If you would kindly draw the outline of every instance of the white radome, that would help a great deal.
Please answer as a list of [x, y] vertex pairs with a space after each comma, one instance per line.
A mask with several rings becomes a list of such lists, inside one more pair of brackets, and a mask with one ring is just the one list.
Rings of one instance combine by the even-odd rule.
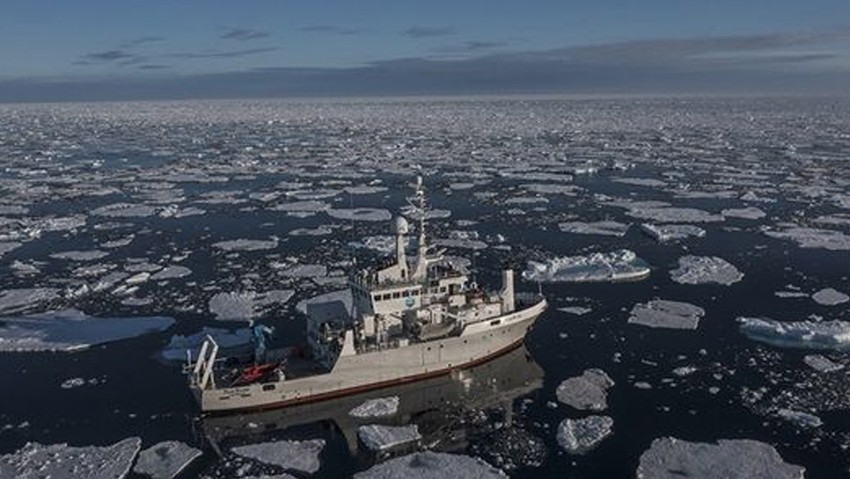
[[402, 216], [397, 216], [395, 220], [394, 228], [396, 234], [401, 235], [405, 235], [409, 233], [409, 225], [407, 220]]

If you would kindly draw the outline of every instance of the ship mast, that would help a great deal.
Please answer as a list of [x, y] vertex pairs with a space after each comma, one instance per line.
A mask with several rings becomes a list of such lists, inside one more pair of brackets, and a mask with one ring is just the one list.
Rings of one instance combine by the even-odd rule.
[[417, 259], [415, 268], [411, 278], [417, 280], [424, 280], [427, 274], [427, 258], [426, 260], [427, 248], [425, 233], [426, 221], [425, 217], [426, 209], [426, 199], [421, 175], [418, 175], [414, 186], [415, 190], [414, 202], [409, 200], [409, 202], [415, 213], [419, 215], [419, 227]]

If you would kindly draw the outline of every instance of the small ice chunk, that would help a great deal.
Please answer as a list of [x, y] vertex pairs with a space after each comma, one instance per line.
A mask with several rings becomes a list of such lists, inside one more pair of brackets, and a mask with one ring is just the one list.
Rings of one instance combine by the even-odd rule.
[[230, 252], [237, 251], [253, 251], [268, 250], [277, 248], [278, 242], [276, 239], [266, 240], [236, 239], [214, 243], [212, 246], [219, 249]]
[[558, 308], [558, 311], [564, 312], [569, 314], [578, 315], [583, 315], [588, 313], [592, 311], [592, 308], [583, 307], [579, 306], [571, 306], [567, 307]]
[[700, 319], [705, 313], [704, 309], [686, 302], [662, 300], [654, 300], [647, 303], [638, 303], [633, 307], [628, 323], [637, 324], [654, 328], [683, 329], [696, 330]]
[[657, 241], [663, 243], [668, 241], [681, 240], [690, 237], [703, 237], [707, 234], [704, 229], [694, 225], [680, 224], [656, 225], [657, 224], [642, 223], [641, 228], [644, 232]]
[[605, 416], [589, 416], [582, 419], [564, 419], [558, 427], [557, 434], [557, 440], [559, 445], [569, 453], [574, 454], [583, 454], [591, 450], [603, 440], [611, 434], [614, 422], [612, 418]]
[[613, 380], [603, 371], [599, 369], [587, 369], [581, 376], [569, 378], [563, 381], [556, 390], [556, 394], [559, 402], [569, 405], [576, 409], [581, 410], [604, 411], [607, 407], [607, 390], [615, 384]]
[[679, 267], [671, 272], [671, 277], [673, 281], [681, 284], [703, 284], [714, 283], [728, 286], [741, 280], [744, 275], [733, 265], [721, 258], [717, 257], [711, 257], [687, 255], [679, 259]]
[[44, 303], [57, 299], [59, 290], [54, 288], [23, 288], [19, 289], [11, 289], [0, 291], [0, 314], [16, 314], [30, 310]]
[[637, 479], [679, 479], [686, 477], [705, 479], [803, 479], [805, 468], [785, 463], [772, 445], [756, 441], [743, 439], [721, 440], [715, 444], [690, 442], [670, 437], [655, 439], [649, 449], [642, 454], [636, 474]]
[[818, 354], [806, 355], [803, 359], [806, 364], [817, 371], [824, 372], [833, 372], [841, 370], [845, 367], [843, 364], [837, 363], [822, 355]]
[[285, 440], [268, 442], [235, 447], [231, 449], [234, 454], [253, 459], [266, 464], [279, 466], [287, 470], [310, 474], [315, 473], [320, 467], [319, 455], [325, 445], [325, 441], [320, 439], [301, 441], [291, 441]]
[[663, 187], [667, 185], [667, 183], [661, 180], [650, 178], [623, 177], [621, 178], [614, 178], [612, 181], [619, 183], [638, 186], [653, 187]]
[[281, 271], [279, 275], [290, 278], [314, 278], [327, 276], [327, 267], [323, 265], [313, 264], [299, 264], [287, 268]]
[[630, 226], [629, 224], [622, 223], [614, 221], [599, 221], [595, 222], [564, 222], [559, 224], [560, 231], [577, 234], [598, 235], [623, 237], [626, 234]]
[[198, 457], [202, 455], [202, 451], [177, 441], [164, 441], [142, 451], [133, 469], [134, 473], [145, 475], [155, 479], [173, 479], [186, 467]]
[[91, 211], [91, 214], [97, 216], [129, 218], [132, 217], [146, 217], [153, 216], [157, 211], [153, 206], [124, 203], [116, 203], [97, 208]]
[[613, 281], [637, 279], [647, 276], [650, 272], [649, 266], [633, 252], [629, 250], [620, 250], [608, 253], [595, 253], [585, 256], [576, 256], [556, 257], [545, 262], [529, 261], [527, 268], [522, 274], [523, 278], [531, 281], [554, 282], [584, 282]]
[[50, 254], [50, 257], [54, 259], [62, 259], [74, 261], [90, 261], [100, 259], [110, 254], [107, 252], [96, 250], [92, 250], [88, 251], [68, 251]]
[[0, 241], [0, 258], [2, 258], [5, 254], [10, 252], [16, 249], [23, 244], [19, 242], [14, 242]]
[[373, 222], [388, 221], [392, 220], [392, 215], [387, 209], [365, 208], [356, 208], [352, 209], [329, 209], [325, 210], [325, 213], [334, 218], [344, 220]]
[[817, 322], [809, 321], [787, 322], [766, 318], [737, 317], [741, 332], [749, 338], [765, 343], [783, 347], [846, 351], [850, 350], [850, 322], [840, 321], [831, 321]]
[[192, 273], [191, 269], [183, 266], [177, 265], [173, 265], [165, 268], [152, 275], [150, 278], [151, 280], [158, 281], [168, 279], [173, 279], [182, 278], [191, 275]]
[[848, 295], [831, 288], [825, 288], [813, 294], [812, 299], [817, 303], [821, 305], [831, 306], [841, 304], [847, 302], [850, 298]]
[[363, 402], [363, 403], [349, 411], [349, 415], [353, 417], [362, 418], [382, 417], [395, 415], [398, 409], [400, 398], [397, 396], [391, 396], [389, 397], [370, 399]]
[[823, 425], [822, 420], [817, 416], [809, 413], [784, 408], [776, 411], [776, 416], [794, 424], [800, 428], [807, 429], [817, 428]]
[[358, 438], [369, 450], [375, 452], [388, 450], [399, 446], [416, 442], [422, 439], [416, 424], [402, 426], [366, 425], [359, 427], [357, 431]]
[[747, 208], [727, 209], [722, 210], [721, 214], [725, 217], [732, 217], [737, 218], [754, 220], [764, 218], [766, 215], [766, 213], [760, 209], [756, 207], [745, 207]]
[[720, 215], [710, 213], [706, 211], [694, 208], [678, 207], [639, 207], [628, 209], [627, 214], [633, 217], [641, 219], [654, 221], [660, 223], [694, 223], [721, 222], [724, 218]]
[[128, 474], [141, 445], [141, 439], [133, 436], [109, 446], [92, 446], [78, 447], [61, 444], [45, 445], [29, 442], [16, 452], [0, 456], [0, 477], [20, 479], [76, 479], [80, 478], [91, 479], [110, 479], [123, 478]]
[[167, 317], [141, 317], [109, 318], [93, 317], [76, 310], [69, 309], [28, 316], [0, 318], [0, 351], [11, 352], [50, 351], [74, 351], [87, 348], [91, 346], [134, 337], [167, 329], [174, 323], [174, 319]]
[[62, 382], [60, 386], [63, 389], [71, 389], [83, 386], [86, 384], [86, 379], [78, 377], [74, 378], [68, 379]]
[[399, 457], [374, 466], [366, 471], [355, 474], [354, 479], [443, 479], [447, 478], [466, 479], [504, 479], [508, 477], [500, 470], [491, 466], [482, 460], [468, 456], [426, 451]]

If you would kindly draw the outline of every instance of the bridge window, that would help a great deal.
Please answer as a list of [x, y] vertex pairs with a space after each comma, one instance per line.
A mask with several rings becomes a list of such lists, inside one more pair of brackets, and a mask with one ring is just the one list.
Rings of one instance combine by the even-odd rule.
[[381, 301], [382, 300], [380, 295], [374, 295], [374, 301], [377, 302]]
[[406, 290], [402, 292], [403, 297], [409, 297], [411, 295], [411, 291], [407, 290]]
[[413, 290], [412, 293], [413, 296], [419, 296], [420, 293], [419, 290]]
[[495, 320], [490, 322], [490, 325], [493, 326], [499, 325], [501, 322], [501, 320]]
[[392, 293], [392, 299], [397, 299], [401, 297], [401, 296], [400, 292], [396, 292]]
[[271, 391], [275, 390], [276, 387], [275, 384], [266, 384], [262, 386], [262, 390], [265, 391]]
[[391, 299], [391, 294], [387, 293], [388, 294], [383, 294], [382, 299], [382, 300], [386, 301]]

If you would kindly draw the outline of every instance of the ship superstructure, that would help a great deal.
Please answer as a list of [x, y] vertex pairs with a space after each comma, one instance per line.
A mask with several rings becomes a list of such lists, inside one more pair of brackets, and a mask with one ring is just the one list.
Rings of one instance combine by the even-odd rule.
[[351, 274], [348, 282], [352, 305], [346, 314], [329, 314], [308, 308], [307, 333], [308, 358], [298, 358], [284, 351], [270, 350], [252, 359], [259, 364], [243, 369], [239, 375], [217, 366], [218, 345], [208, 336], [190, 370], [190, 386], [205, 412], [275, 407], [314, 401], [422, 379], [482, 363], [520, 345], [528, 329], [548, 305], [541, 295], [515, 294], [512, 268], [502, 268], [502, 289], [492, 293], [485, 292], [472, 282], [464, 268], [445, 256], [445, 250], [431, 251], [426, 238], [427, 203], [421, 177], [417, 177], [410, 203], [410, 215], [418, 224], [414, 255], [408, 258], [407, 247], [411, 230], [408, 220], [400, 216], [393, 221], [395, 244], [393, 257], [379, 267], [359, 270]]

